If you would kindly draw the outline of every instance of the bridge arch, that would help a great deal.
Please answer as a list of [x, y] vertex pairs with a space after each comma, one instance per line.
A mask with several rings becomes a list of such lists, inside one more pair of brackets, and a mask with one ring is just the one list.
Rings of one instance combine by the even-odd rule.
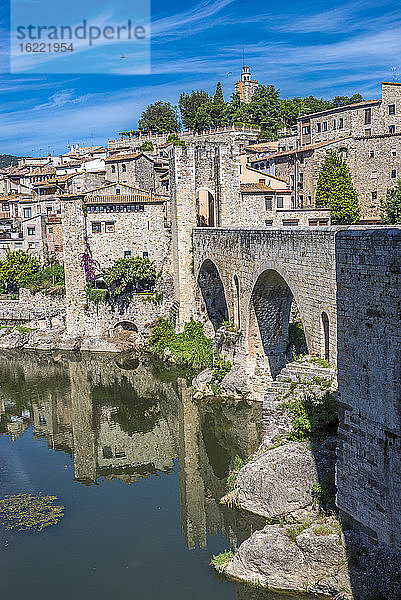
[[289, 354], [289, 327], [291, 311], [294, 300], [300, 312], [300, 307], [290, 286], [284, 277], [276, 270], [272, 268], [267, 268], [260, 273], [255, 282], [250, 297], [248, 331], [248, 354], [256, 372], [265, 373], [274, 378], [291, 358]]
[[121, 320], [114, 325], [113, 329], [118, 332], [119, 331], [125, 331], [138, 332], [138, 328], [136, 324], [132, 321], [126, 320]]
[[199, 270], [198, 279], [198, 284], [206, 309], [209, 318], [215, 331], [222, 325], [223, 321], [228, 320], [228, 310], [226, 296], [223, 283], [217, 267], [210, 259], [206, 259]]

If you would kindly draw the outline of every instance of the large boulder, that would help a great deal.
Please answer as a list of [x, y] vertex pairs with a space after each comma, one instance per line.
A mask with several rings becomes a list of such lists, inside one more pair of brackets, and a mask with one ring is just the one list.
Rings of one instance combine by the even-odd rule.
[[270, 450], [255, 458], [245, 465], [237, 477], [234, 492], [234, 500], [237, 505], [244, 509], [256, 514], [267, 517], [276, 517], [294, 513], [313, 505], [312, 486], [323, 482], [327, 476], [334, 472], [335, 457], [334, 444], [330, 443], [322, 443], [311, 446], [304, 442], [292, 442]]
[[346, 565], [346, 555], [344, 541], [341, 535], [337, 533], [330, 533], [326, 535], [320, 535], [316, 533], [316, 526], [311, 526], [300, 533], [295, 539], [287, 534], [288, 526], [280, 527], [276, 525], [268, 525], [263, 530], [255, 532], [250, 538], [243, 542], [234, 557], [225, 568], [225, 573], [237, 579], [272, 589], [308, 592], [330, 596], [351, 589], [348, 572]]

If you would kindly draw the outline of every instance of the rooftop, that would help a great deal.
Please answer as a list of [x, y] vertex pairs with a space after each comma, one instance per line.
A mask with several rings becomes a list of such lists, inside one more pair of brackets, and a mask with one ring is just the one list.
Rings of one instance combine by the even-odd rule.
[[297, 121], [302, 121], [310, 118], [311, 117], [315, 117], [321, 115], [329, 114], [351, 108], [355, 108], [362, 107], [368, 105], [374, 104], [378, 104], [382, 102], [382, 99], [375, 99], [371, 100], [367, 100], [356, 103], [345, 105], [324, 110], [319, 112], [307, 114], [302, 116], [298, 117]]

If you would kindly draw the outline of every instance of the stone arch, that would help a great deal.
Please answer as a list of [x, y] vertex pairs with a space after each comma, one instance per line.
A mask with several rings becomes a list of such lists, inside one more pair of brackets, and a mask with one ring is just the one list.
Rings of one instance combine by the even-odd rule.
[[326, 312], [324, 310], [321, 314], [321, 341], [322, 339], [321, 348], [321, 353], [323, 358], [328, 361], [330, 360], [330, 329], [329, 318]]
[[138, 328], [136, 324], [134, 322], [127, 320], [123, 320], [118, 322], [114, 325], [114, 331], [123, 331], [138, 332]]
[[288, 361], [289, 327], [291, 309], [294, 299], [294, 295], [286, 280], [275, 269], [266, 269], [258, 277], [253, 288], [250, 300], [250, 305], [248, 331], [248, 352], [255, 371], [262, 372], [275, 378]]
[[206, 307], [207, 313], [215, 331], [221, 326], [222, 322], [228, 320], [228, 311], [226, 297], [223, 283], [216, 266], [210, 259], [206, 259], [203, 263], [199, 271], [198, 278], [198, 283], [201, 294]]
[[196, 199], [197, 208], [198, 214], [198, 225], [202, 226], [203, 225], [207, 226], [214, 227], [216, 223], [216, 212], [215, 199], [214, 195], [210, 189], [206, 188], [201, 188], [197, 190]]

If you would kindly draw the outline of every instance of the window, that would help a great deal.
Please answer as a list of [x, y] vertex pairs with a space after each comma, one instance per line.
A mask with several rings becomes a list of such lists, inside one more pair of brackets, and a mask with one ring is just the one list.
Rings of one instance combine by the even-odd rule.
[[93, 222], [92, 225], [92, 233], [101, 233], [101, 222]]
[[300, 207], [302, 208], [303, 207], [303, 203], [304, 197], [303, 195], [300, 195], [299, 198]]
[[309, 226], [327, 226], [328, 224], [328, 219], [309, 219]]
[[388, 106], [388, 114], [391, 115], [395, 115], [395, 104], [392, 104]]
[[374, 150], [370, 150], [369, 153], [369, 158], [375, 158], [375, 152]]
[[24, 217], [25, 219], [33, 217], [32, 216], [32, 208], [30, 207], [28, 208], [24, 208], [23, 211]]
[[27, 234], [31, 236], [34, 235], [35, 235], [35, 227], [28, 227], [27, 230]]
[[373, 200], [377, 200], [378, 195], [377, 191], [372, 191], [371, 194], [371, 199]]
[[111, 164], [111, 169], [112, 173], [115, 173], [116, 172], [116, 168], [114, 164], [112, 166]]
[[299, 161], [302, 165], [304, 162], [304, 156], [305, 155], [301, 154], [299, 156]]
[[302, 133], [305, 135], [309, 135], [310, 133], [310, 125], [309, 125], [302, 127]]
[[366, 109], [365, 110], [365, 125], [367, 124], [371, 124], [372, 120], [372, 109], [370, 108]]
[[266, 180], [264, 179], [259, 179], [259, 184], [265, 184]]
[[108, 459], [114, 458], [113, 457], [113, 455], [111, 447], [107, 446], [105, 446], [102, 448], [102, 452], [103, 458]]
[[60, 250], [60, 249], [59, 245], [55, 245], [54, 248], [55, 252], [59, 252]]
[[283, 220], [283, 226], [298, 226], [298, 223], [299, 221], [295, 219], [289, 219], [287, 220]]
[[121, 193], [121, 192], [120, 188], [116, 188], [116, 195], [120, 195]]
[[10, 207], [10, 206], [8, 202], [4, 202], [6, 203], [2, 203], [2, 211], [8, 211]]
[[148, 259], [149, 258], [149, 254], [146, 250], [144, 253], [143, 251], [143, 257], [144, 259]]
[[124, 258], [126, 259], [131, 257], [131, 251], [124, 251]]
[[265, 226], [272, 226], [273, 224], [273, 220], [271, 219], [267, 220], [265, 220]]
[[391, 172], [391, 177], [392, 179], [396, 179], [397, 177], [397, 171], [396, 169], [392, 169]]
[[293, 188], [294, 188], [294, 184], [295, 180], [294, 175], [290, 175], [290, 187]]
[[35, 242], [29, 242], [28, 245], [29, 249], [34, 249], [35, 247]]
[[124, 172], [125, 173], [127, 169], [126, 170], [126, 165], [124, 164], [122, 164], [122, 172]]
[[328, 129], [328, 124], [327, 122], [323, 122], [323, 130], [325, 133]]
[[53, 228], [51, 227], [48, 228], [48, 233], [51, 234], [53, 234]]
[[395, 134], [395, 125], [390, 125], [388, 128], [388, 133], [391, 134]]
[[321, 123], [317, 123], [317, 133], [320, 133], [321, 131]]
[[397, 156], [397, 150], [396, 148], [392, 148], [391, 153], [392, 156]]
[[277, 197], [277, 208], [283, 208], [283, 197]]
[[371, 173], [371, 177], [372, 179], [376, 179], [377, 177], [377, 171], [372, 171]]
[[308, 204], [311, 205], [312, 203], [312, 196], [310, 195], [308, 195]]
[[267, 211], [271, 211], [272, 209], [272, 203], [273, 197], [271, 196], [265, 196], [265, 210]]
[[107, 222], [106, 220], [105, 225], [105, 232], [108, 233], [114, 233], [115, 229], [115, 222], [113, 221]]
[[47, 215], [51, 215], [52, 213], [52, 208], [51, 206], [47, 206], [46, 209]]
[[343, 118], [339, 118], [338, 127], [340, 129], [342, 129], [344, 126], [344, 120]]
[[365, 129], [365, 136], [367, 137], [371, 137], [371, 129]]
[[333, 121], [333, 130], [337, 130], [336, 129], [337, 124], [335, 118]]

